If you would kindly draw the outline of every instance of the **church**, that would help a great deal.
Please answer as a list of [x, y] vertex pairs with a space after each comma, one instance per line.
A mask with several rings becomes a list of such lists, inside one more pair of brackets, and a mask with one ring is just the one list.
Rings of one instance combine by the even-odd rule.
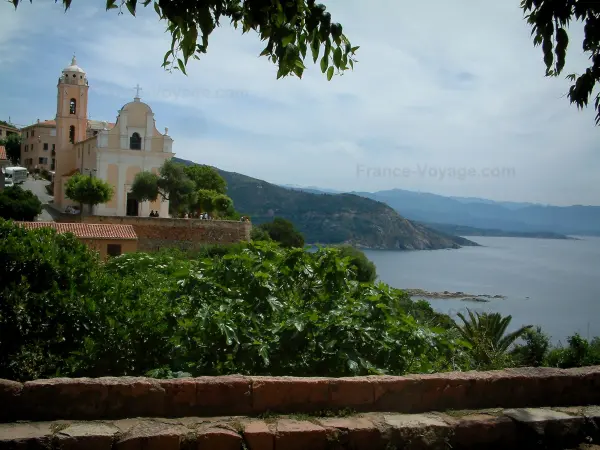
[[77, 65], [76, 57], [73, 57], [71, 64], [63, 70], [57, 88], [56, 137], [56, 160], [54, 182], [54, 203], [62, 212], [69, 206], [74, 206], [75, 202], [65, 197], [66, 185], [70, 177], [77, 173], [100, 178], [113, 186], [114, 192], [112, 199], [108, 203], [95, 206], [92, 214], [104, 216], [148, 216], [152, 210], [158, 211], [161, 217], [168, 217], [169, 203], [158, 198], [155, 202], [139, 202], [131, 196], [130, 189], [135, 176], [141, 171], [149, 171], [157, 173], [164, 161], [173, 157], [173, 140], [168, 134], [168, 128], [163, 134], [157, 130], [153, 112], [149, 106], [141, 101], [138, 86], [135, 98], [120, 109], [115, 123], [88, 120], [87, 110], [89, 85], [85, 71]]

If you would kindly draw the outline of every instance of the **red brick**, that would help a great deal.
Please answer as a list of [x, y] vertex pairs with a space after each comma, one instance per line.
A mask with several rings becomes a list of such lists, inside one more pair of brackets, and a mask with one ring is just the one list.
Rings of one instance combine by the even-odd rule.
[[275, 450], [326, 450], [329, 442], [328, 436], [333, 436], [333, 433], [327, 429], [307, 421], [299, 421], [287, 419], [282, 419], [277, 422], [276, 427]]
[[211, 416], [226, 415], [242, 415], [249, 414], [252, 410], [252, 387], [250, 379], [242, 376], [223, 376], [219, 377], [205, 377], [195, 378], [196, 384], [196, 406], [194, 409], [197, 415], [207, 415]]
[[349, 408], [366, 411], [374, 402], [374, 387], [372, 383], [368, 378], [361, 377], [355, 378], [341, 378], [332, 380], [329, 384], [330, 390], [330, 407], [338, 409]]
[[108, 386], [98, 380], [86, 378], [73, 379], [67, 378], [44, 379], [24, 383], [21, 397], [24, 419], [33, 420], [76, 419], [82, 420], [101, 417], [105, 415], [108, 393]]
[[106, 411], [106, 417], [111, 418], [121, 418], [141, 416], [152, 417], [159, 417], [165, 415], [165, 391], [161, 386], [157, 380], [139, 377], [106, 377], [97, 379], [108, 386], [108, 397]]
[[223, 428], [211, 428], [199, 432], [197, 439], [197, 450], [240, 450], [242, 446], [242, 439], [240, 435], [232, 430]]
[[196, 389], [196, 380], [192, 378], [180, 379], [159, 380], [160, 386], [165, 390], [165, 415], [168, 417], [182, 417], [192, 415], [197, 404]]
[[267, 425], [264, 421], [252, 421], [245, 425], [243, 434], [245, 442], [249, 449], [250, 450], [274, 450], [274, 442], [275, 436], [269, 429]]
[[326, 428], [334, 428], [340, 432], [339, 440], [344, 446], [344, 448], [357, 449], [367, 449], [372, 450], [385, 449], [386, 443], [381, 432], [374, 423], [367, 419], [358, 417], [356, 418], [331, 418], [318, 420], [319, 424]]
[[260, 413], [269, 411], [287, 413], [316, 411], [330, 407], [329, 398], [329, 379], [323, 378], [307, 378], [285, 377], [276, 378], [264, 377], [252, 377], [253, 412]]
[[419, 407], [422, 398], [421, 387], [419, 380], [406, 377], [381, 376], [377, 377], [368, 377], [373, 381], [374, 393], [374, 402], [373, 411], [389, 411], [411, 413], [416, 411]]

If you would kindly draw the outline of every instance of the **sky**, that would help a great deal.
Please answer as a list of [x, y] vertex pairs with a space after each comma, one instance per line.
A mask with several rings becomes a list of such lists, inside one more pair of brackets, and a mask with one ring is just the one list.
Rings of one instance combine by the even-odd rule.
[[[453, 196], [481, 197], [502, 201], [521, 201], [560, 205], [580, 204], [600, 205], [600, 152], [593, 108], [580, 111], [565, 98], [570, 83], [563, 78], [545, 78], [541, 49], [534, 47], [518, 1], [466, 0], [419, 2], [391, 0], [333, 0], [324, 2], [351, 42], [359, 47], [355, 69], [328, 81], [311, 59], [302, 80], [295, 78], [276, 79], [276, 67], [265, 57], [258, 57], [264, 46], [256, 34], [243, 34], [226, 23], [211, 35], [207, 54], [189, 63], [187, 76], [177, 71], [170, 73], [160, 67], [171, 40], [152, 8], [142, 8], [137, 17], [104, 10], [105, 0], [74, 0], [69, 11], [47, 0], [34, 0], [33, 4], [23, 1], [16, 12], [8, 2], [0, 2], [0, 118], [23, 126], [56, 117], [56, 84], [63, 68], [69, 65], [73, 53], [90, 80], [88, 118], [114, 122], [119, 109], [134, 98], [137, 83], [142, 87], [141, 99], [152, 107], [159, 131], [168, 126], [176, 156], [279, 184], [313, 186], [344, 191], [374, 191], [397, 188]], [[588, 59], [580, 50], [582, 33], [577, 25], [570, 30], [571, 43], [564, 74], [583, 71]]]

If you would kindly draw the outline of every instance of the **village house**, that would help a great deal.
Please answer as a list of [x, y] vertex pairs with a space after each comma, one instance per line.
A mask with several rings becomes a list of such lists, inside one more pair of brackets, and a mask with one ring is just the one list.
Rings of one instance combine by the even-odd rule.
[[19, 129], [8, 122], [2, 121], [0, 119], [0, 140], [2, 140], [12, 134], [19, 134], [20, 130]]
[[117, 256], [125, 253], [136, 252], [138, 245], [138, 238], [132, 225], [114, 224], [61, 223], [55, 222], [14, 222], [28, 229], [51, 228], [55, 230], [59, 233], [72, 233], [83, 243], [93, 250], [98, 252], [101, 258], [105, 259], [110, 256]]

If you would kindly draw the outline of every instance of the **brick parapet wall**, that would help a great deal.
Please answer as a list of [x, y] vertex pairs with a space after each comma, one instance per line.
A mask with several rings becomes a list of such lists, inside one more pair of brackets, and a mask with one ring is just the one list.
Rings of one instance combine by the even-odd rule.
[[413, 375], [401, 377], [377, 376], [346, 378], [311, 378], [235, 376], [189, 378], [164, 380], [128, 377], [84, 378], [77, 379], [61, 378], [21, 383], [0, 379], [0, 421], [74, 419], [78, 420], [117, 419], [131, 417], [254, 416], [269, 412], [286, 414], [348, 409], [367, 412], [421, 413], [431, 411], [549, 406], [588, 405], [600, 404], [600, 366], [573, 369], [529, 368], [484, 372], [457, 372], [427, 375]]
[[151, 251], [166, 247], [177, 247], [185, 249], [195, 248], [207, 244], [228, 244], [250, 240], [251, 223], [246, 222], [218, 220], [182, 219], [142, 217], [94, 216], [69, 216], [63, 214], [58, 221], [65, 221], [101, 224], [128, 224], [133, 226], [138, 237], [138, 251]]

